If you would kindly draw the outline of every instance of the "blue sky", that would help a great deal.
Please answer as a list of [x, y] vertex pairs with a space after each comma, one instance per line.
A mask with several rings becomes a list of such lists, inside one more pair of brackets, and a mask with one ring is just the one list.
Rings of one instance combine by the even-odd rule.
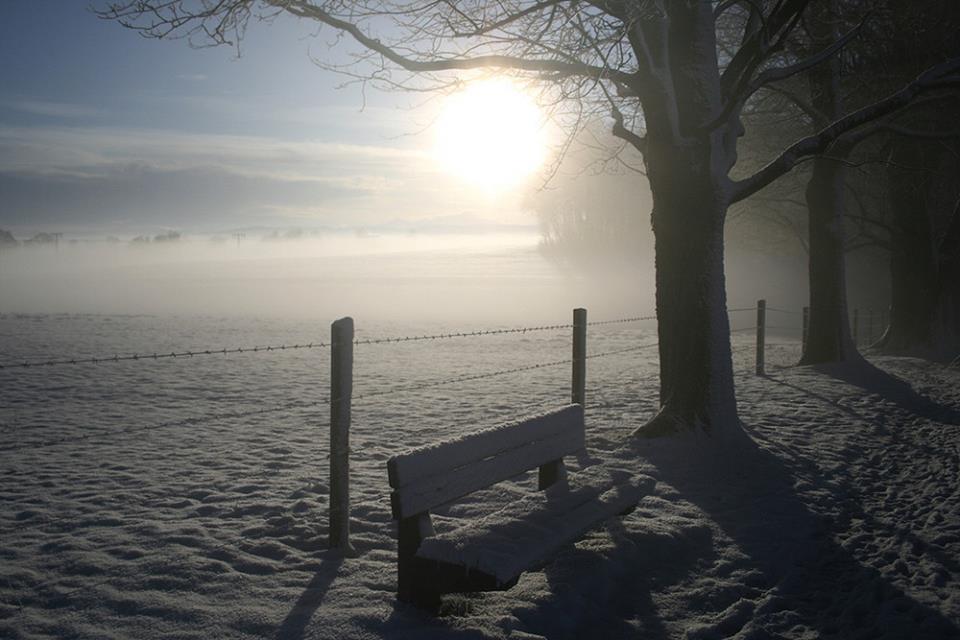
[[533, 219], [521, 212], [519, 194], [484, 200], [440, 170], [429, 155], [430, 131], [422, 132], [436, 115], [436, 101], [417, 107], [413, 96], [361, 91], [356, 85], [337, 90], [345, 79], [315, 67], [309, 56], [330, 58], [328, 31], [314, 38], [315, 26], [284, 17], [271, 24], [252, 24], [239, 56], [230, 48], [192, 49], [184, 40], [150, 41], [114, 23], [98, 20], [81, 0], [3, 0], [0, 28], [0, 226], [22, 234], [46, 230], [78, 234], [125, 235], [169, 229], [210, 233], [245, 227], [374, 227], [398, 220], [411, 224], [448, 216], [528, 225]]

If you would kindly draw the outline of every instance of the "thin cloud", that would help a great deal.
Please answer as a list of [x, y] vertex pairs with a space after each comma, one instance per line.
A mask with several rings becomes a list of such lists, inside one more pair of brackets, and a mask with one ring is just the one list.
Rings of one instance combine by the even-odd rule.
[[0, 226], [67, 223], [97, 228], [125, 219], [133, 226], [155, 225], [205, 229], [241, 224], [282, 225], [305, 220], [342, 226], [373, 225], [395, 219], [415, 219], [446, 214], [462, 207], [462, 194], [453, 190], [425, 152], [414, 149], [320, 141], [295, 142], [260, 136], [191, 134], [175, 131], [87, 127], [0, 127]]
[[71, 103], [31, 100], [13, 100], [11, 101], [0, 101], [0, 106], [25, 113], [50, 117], [68, 119], [95, 118], [105, 116], [106, 112], [102, 109], [88, 105]]
[[365, 175], [381, 176], [390, 179], [431, 169], [428, 155], [423, 151], [386, 146], [351, 144], [321, 141], [291, 141], [259, 136], [200, 134], [139, 129], [46, 127], [42, 128], [0, 127], [0, 171], [30, 171], [40, 173], [74, 171], [95, 173], [98, 165], [141, 163], [161, 169], [178, 170], [201, 166], [212, 166], [246, 175], [258, 175], [283, 180], [314, 180]]

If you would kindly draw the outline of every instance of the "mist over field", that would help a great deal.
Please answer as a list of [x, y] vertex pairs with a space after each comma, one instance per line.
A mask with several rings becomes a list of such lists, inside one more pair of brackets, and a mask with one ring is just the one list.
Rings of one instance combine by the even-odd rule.
[[536, 235], [494, 235], [357, 237], [349, 235], [291, 240], [226, 240], [218, 244], [198, 238], [165, 245], [138, 246], [91, 243], [5, 252], [0, 259], [3, 312], [229, 315], [325, 318], [344, 315], [382, 319], [454, 320], [527, 322], [567, 316], [573, 306], [593, 305], [597, 309], [612, 312], [635, 308], [650, 283], [621, 281], [599, 290], [588, 280], [566, 272], [539, 256]]
[[[529, 231], [521, 233], [462, 234], [335, 234], [292, 239], [246, 236], [237, 241], [232, 235], [187, 237], [174, 242], [139, 243], [94, 241], [61, 242], [59, 246], [21, 247], [0, 251], [0, 313], [181, 314], [185, 315], [314, 318], [326, 320], [347, 315], [379, 321], [495, 323], [521, 324], [566, 321], [573, 307], [586, 307], [596, 319], [654, 312], [653, 254], [640, 252], [630, 262], [610, 264], [599, 261], [588, 269], [544, 256], [539, 235]], [[728, 258], [728, 305], [733, 308], [752, 305], [757, 298], [767, 298], [771, 304], [799, 308], [806, 294], [801, 262], [795, 259], [734, 252]]]

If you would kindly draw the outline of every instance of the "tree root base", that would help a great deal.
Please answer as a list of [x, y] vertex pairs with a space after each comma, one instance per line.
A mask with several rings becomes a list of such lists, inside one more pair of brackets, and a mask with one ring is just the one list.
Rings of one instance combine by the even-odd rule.
[[651, 439], [672, 436], [700, 429], [700, 427], [693, 424], [691, 421], [683, 419], [671, 412], [661, 411], [654, 418], [631, 433], [632, 437], [647, 439]]

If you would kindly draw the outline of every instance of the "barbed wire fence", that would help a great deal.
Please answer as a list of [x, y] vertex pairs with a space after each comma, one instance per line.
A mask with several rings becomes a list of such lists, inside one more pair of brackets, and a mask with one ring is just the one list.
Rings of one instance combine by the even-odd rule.
[[[333, 341], [315, 340], [300, 343], [193, 349], [165, 352], [155, 351], [80, 357], [68, 356], [35, 359], [20, 357], [13, 360], [0, 360], [0, 370], [45, 368], [86, 365], [109, 365], [115, 363], [146, 363], [167, 359], [180, 359], [247, 354], [267, 354], [280, 352], [330, 348], [335, 346]], [[397, 344], [516, 334], [521, 335], [574, 329], [574, 323], [559, 323], [545, 325], [380, 337], [353, 339], [352, 344], [356, 346]], [[197, 425], [217, 420], [255, 416], [281, 411], [318, 406], [319, 402], [289, 402], [276, 406], [263, 407], [246, 411], [223, 411], [184, 419], [168, 421], [149, 426], [130, 427], [111, 433], [126, 433], [175, 426]], [[560, 360], [478, 374], [465, 375], [443, 380], [405, 386], [356, 396], [357, 400], [490, 378], [564, 364], [571, 364], [571, 360]], [[655, 315], [640, 315], [614, 319], [586, 322], [585, 327], [597, 327], [657, 320]], [[606, 357], [654, 347], [656, 343], [591, 355], [587, 359]], [[767, 324], [766, 329], [805, 334], [806, 327]], [[76, 437], [45, 441], [31, 446], [50, 446], [54, 444], [79, 441]], [[731, 334], [758, 330], [755, 324], [730, 329]], [[768, 306], [767, 310], [798, 317], [799, 312]], [[755, 306], [728, 309], [729, 314], [757, 311]], [[0, 434], [17, 429], [6, 423], [0, 423]], [[26, 446], [0, 447], [0, 451], [19, 450]], [[21, 411], [16, 407], [0, 407], [0, 410]], [[94, 438], [97, 434], [82, 435], [83, 439]], [[738, 347], [734, 352], [744, 351], [745, 347]], [[806, 319], [806, 308], [803, 315]]]
[[[126, 362], [148, 362], [169, 359], [189, 359], [210, 356], [221, 356], [243, 354], [263, 354], [280, 352], [331, 348], [332, 341], [316, 340], [302, 343], [205, 348], [167, 351], [152, 351], [94, 356], [68, 356], [50, 357], [34, 356], [0, 357], [0, 371], [6, 370], [55, 367], [67, 365], [92, 365]], [[573, 329], [574, 323], [555, 324], [494, 329], [485, 329], [429, 334], [417, 334], [356, 339], [352, 341], [355, 346], [407, 343], [500, 335], [537, 333]], [[863, 337], [868, 345], [877, 337], [877, 328], [882, 333], [887, 325], [889, 311], [854, 308], [850, 314], [852, 333], [859, 346]], [[766, 311], [779, 313], [791, 317], [803, 317], [803, 325], [780, 325], [767, 323], [764, 328], [806, 334], [809, 307], [799, 311], [767, 306]], [[642, 315], [606, 320], [586, 322], [586, 327], [596, 327], [656, 320], [656, 315]], [[757, 306], [727, 309], [728, 314], [757, 311]], [[756, 324], [730, 329], [731, 333], [756, 330]]]
[[[334, 340], [315, 340], [296, 343], [196, 349], [165, 352], [146, 352], [78, 357], [59, 357], [39, 359], [19, 358], [14, 361], [0, 361], [0, 370], [25, 369], [88, 365], [98, 366], [124, 362], [142, 364], [165, 359], [180, 359], [247, 354], [261, 354], [314, 349], [334, 349], [338, 347]], [[0, 446], [0, 453], [48, 447], [132, 433], [179, 427], [199, 426], [217, 421], [253, 417], [302, 409], [313, 409], [331, 404], [330, 398], [312, 401], [293, 400], [244, 410], [219, 411], [178, 419], [114, 429], [107, 429], [31, 442]], [[384, 345], [458, 339], [475, 337], [556, 332], [574, 329], [576, 322], [543, 325], [353, 339], [350, 346]], [[574, 364], [573, 357], [517, 367], [394, 386], [377, 391], [369, 391], [353, 396], [353, 402], [510, 375], [534, 370]], [[804, 316], [803, 326], [767, 324], [764, 329], [800, 333], [805, 339], [807, 310], [800, 312], [768, 306], [766, 310], [792, 317]], [[599, 327], [657, 320], [655, 315], [639, 315], [605, 320], [584, 322], [584, 327]], [[583, 361], [652, 349], [658, 346], [656, 342], [584, 355]], [[758, 324], [731, 327], [730, 334], [758, 331]], [[730, 308], [728, 314], [755, 312], [758, 306]], [[0, 423], [0, 434], [17, 430], [17, 424]], [[731, 350], [734, 354], [750, 349], [750, 345], [741, 345]]]
[[[399, 394], [406, 394], [546, 369], [583, 366], [587, 361], [646, 351], [656, 353], [659, 343], [654, 341], [636, 345], [587, 353], [585, 344], [574, 346], [573, 357], [542, 361], [526, 365], [393, 385], [382, 389], [363, 391], [346, 398], [329, 396], [313, 400], [291, 399], [246, 409], [213, 411], [183, 418], [48, 438], [37, 441], [0, 444], [0, 455], [84, 442], [96, 443], [105, 440], [113, 440], [122, 435], [189, 427], [201, 427], [215, 423], [304, 410], [326, 409], [342, 401], [360, 403]], [[428, 342], [494, 336], [537, 334], [629, 324], [657, 320], [652, 314], [626, 317], [578, 323], [569, 323], [351, 339], [348, 345], [334, 339], [263, 345], [177, 350], [167, 352], [149, 351], [98, 356], [21, 357], [0, 361], [0, 371], [82, 366], [102, 367], [117, 363], [146, 364], [161, 360], [188, 360], [221, 356], [263, 354], [322, 349], [334, 352], [341, 348]], [[739, 344], [731, 348], [732, 355], [740, 355], [762, 347], [765, 329], [802, 340], [806, 338], [808, 312], [766, 306], [766, 311], [781, 314], [778, 324], [767, 324], [764, 319], [731, 327], [730, 333], [735, 335], [753, 331], [759, 336], [757, 345]], [[58, 518], [43, 518], [37, 523], [47, 526], [68, 522], [77, 517], [71, 513]], [[6, 434], [17, 430], [17, 415], [23, 408], [16, 407], [13, 425], [0, 419], [0, 433]], [[758, 311], [758, 306], [730, 308], [728, 314], [750, 313]], [[858, 336], [859, 311], [854, 310], [854, 335]], [[873, 312], [864, 316], [870, 318], [868, 336], [873, 336]], [[42, 583], [38, 588], [58, 583], [53, 580]], [[336, 453], [332, 445], [329, 456], [333, 458]], [[331, 521], [331, 530], [341, 525]], [[349, 455], [349, 447], [339, 453]], [[885, 326], [885, 318], [881, 315], [881, 326]], [[590, 403], [590, 408], [599, 408], [598, 404]], [[796, 346], [795, 338], [789, 344]], [[576, 398], [576, 388], [571, 393]], [[802, 318], [802, 323], [793, 322]]]
[[[290, 351], [337, 348], [333, 340], [315, 340], [296, 343], [196, 349], [165, 352], [146, 352], [80, 357], [59, 357], [40, 359], [18, 358], [14, 361], [0, 361], [0, 370], [44, 368], [89, 365], [109, 365], [115, 363], [147, 363], [160, 360], [250, 354], [266, 354]], [[291, 401], [239, 411], [220, 411], [174, 420], [49, 439], [38, 442], [0, 446], [0, 452], [46, 447], [88, 440], [98, 437], [157, 430], [170, 427], [197, 426], [224, 419], [253, 417], [280, 412], [312, 408], [330, 404], [330, 399], [313, 401]], [[449, 340], [476, 337], [558, 332], [575, 328], [575, 322], [544, 325], [352, 339], [352, 346], [383, 345]], [[396, 386], [377, 391], [370, 391], [352, 397], [356, 401], [476, 381], [546, 368], [573, 364], [573, 359], [563, 359], [475, 374], [466, 374], [443, 379]], [[799, 336], [805, 342], [807, 326], [807, 307], [801, 312], [775, 307], [766, 307], [767, 311], [782, 314], [788, 318], [803, 317], [802, 325], [765, 323], [759, 330], [771, 330]], [[655, 315], [639, 315], [613, 319], [586, 322], [584, 327], [599, 327], [657, 320]], [[658, 345], [654, 343], [586, 355], [589, 360], [651, 349]], [[14, 412], [13, 425], [8, 421], [0, 421], [0, 435], [17, 430], [17, 416], [22, 409], [18, 407], [0, 407]], [[758, 331], [759, 324], [752, 323], [730, 328], [730, 334]], [[730, 308], [728, 314], [755, 312], [758, 306]], [[746, 351], [750, 347], [741, 345], [732, 349], [733, 354]], [[853, 317], [859, 318], [858, 310], [854, 310]]]

